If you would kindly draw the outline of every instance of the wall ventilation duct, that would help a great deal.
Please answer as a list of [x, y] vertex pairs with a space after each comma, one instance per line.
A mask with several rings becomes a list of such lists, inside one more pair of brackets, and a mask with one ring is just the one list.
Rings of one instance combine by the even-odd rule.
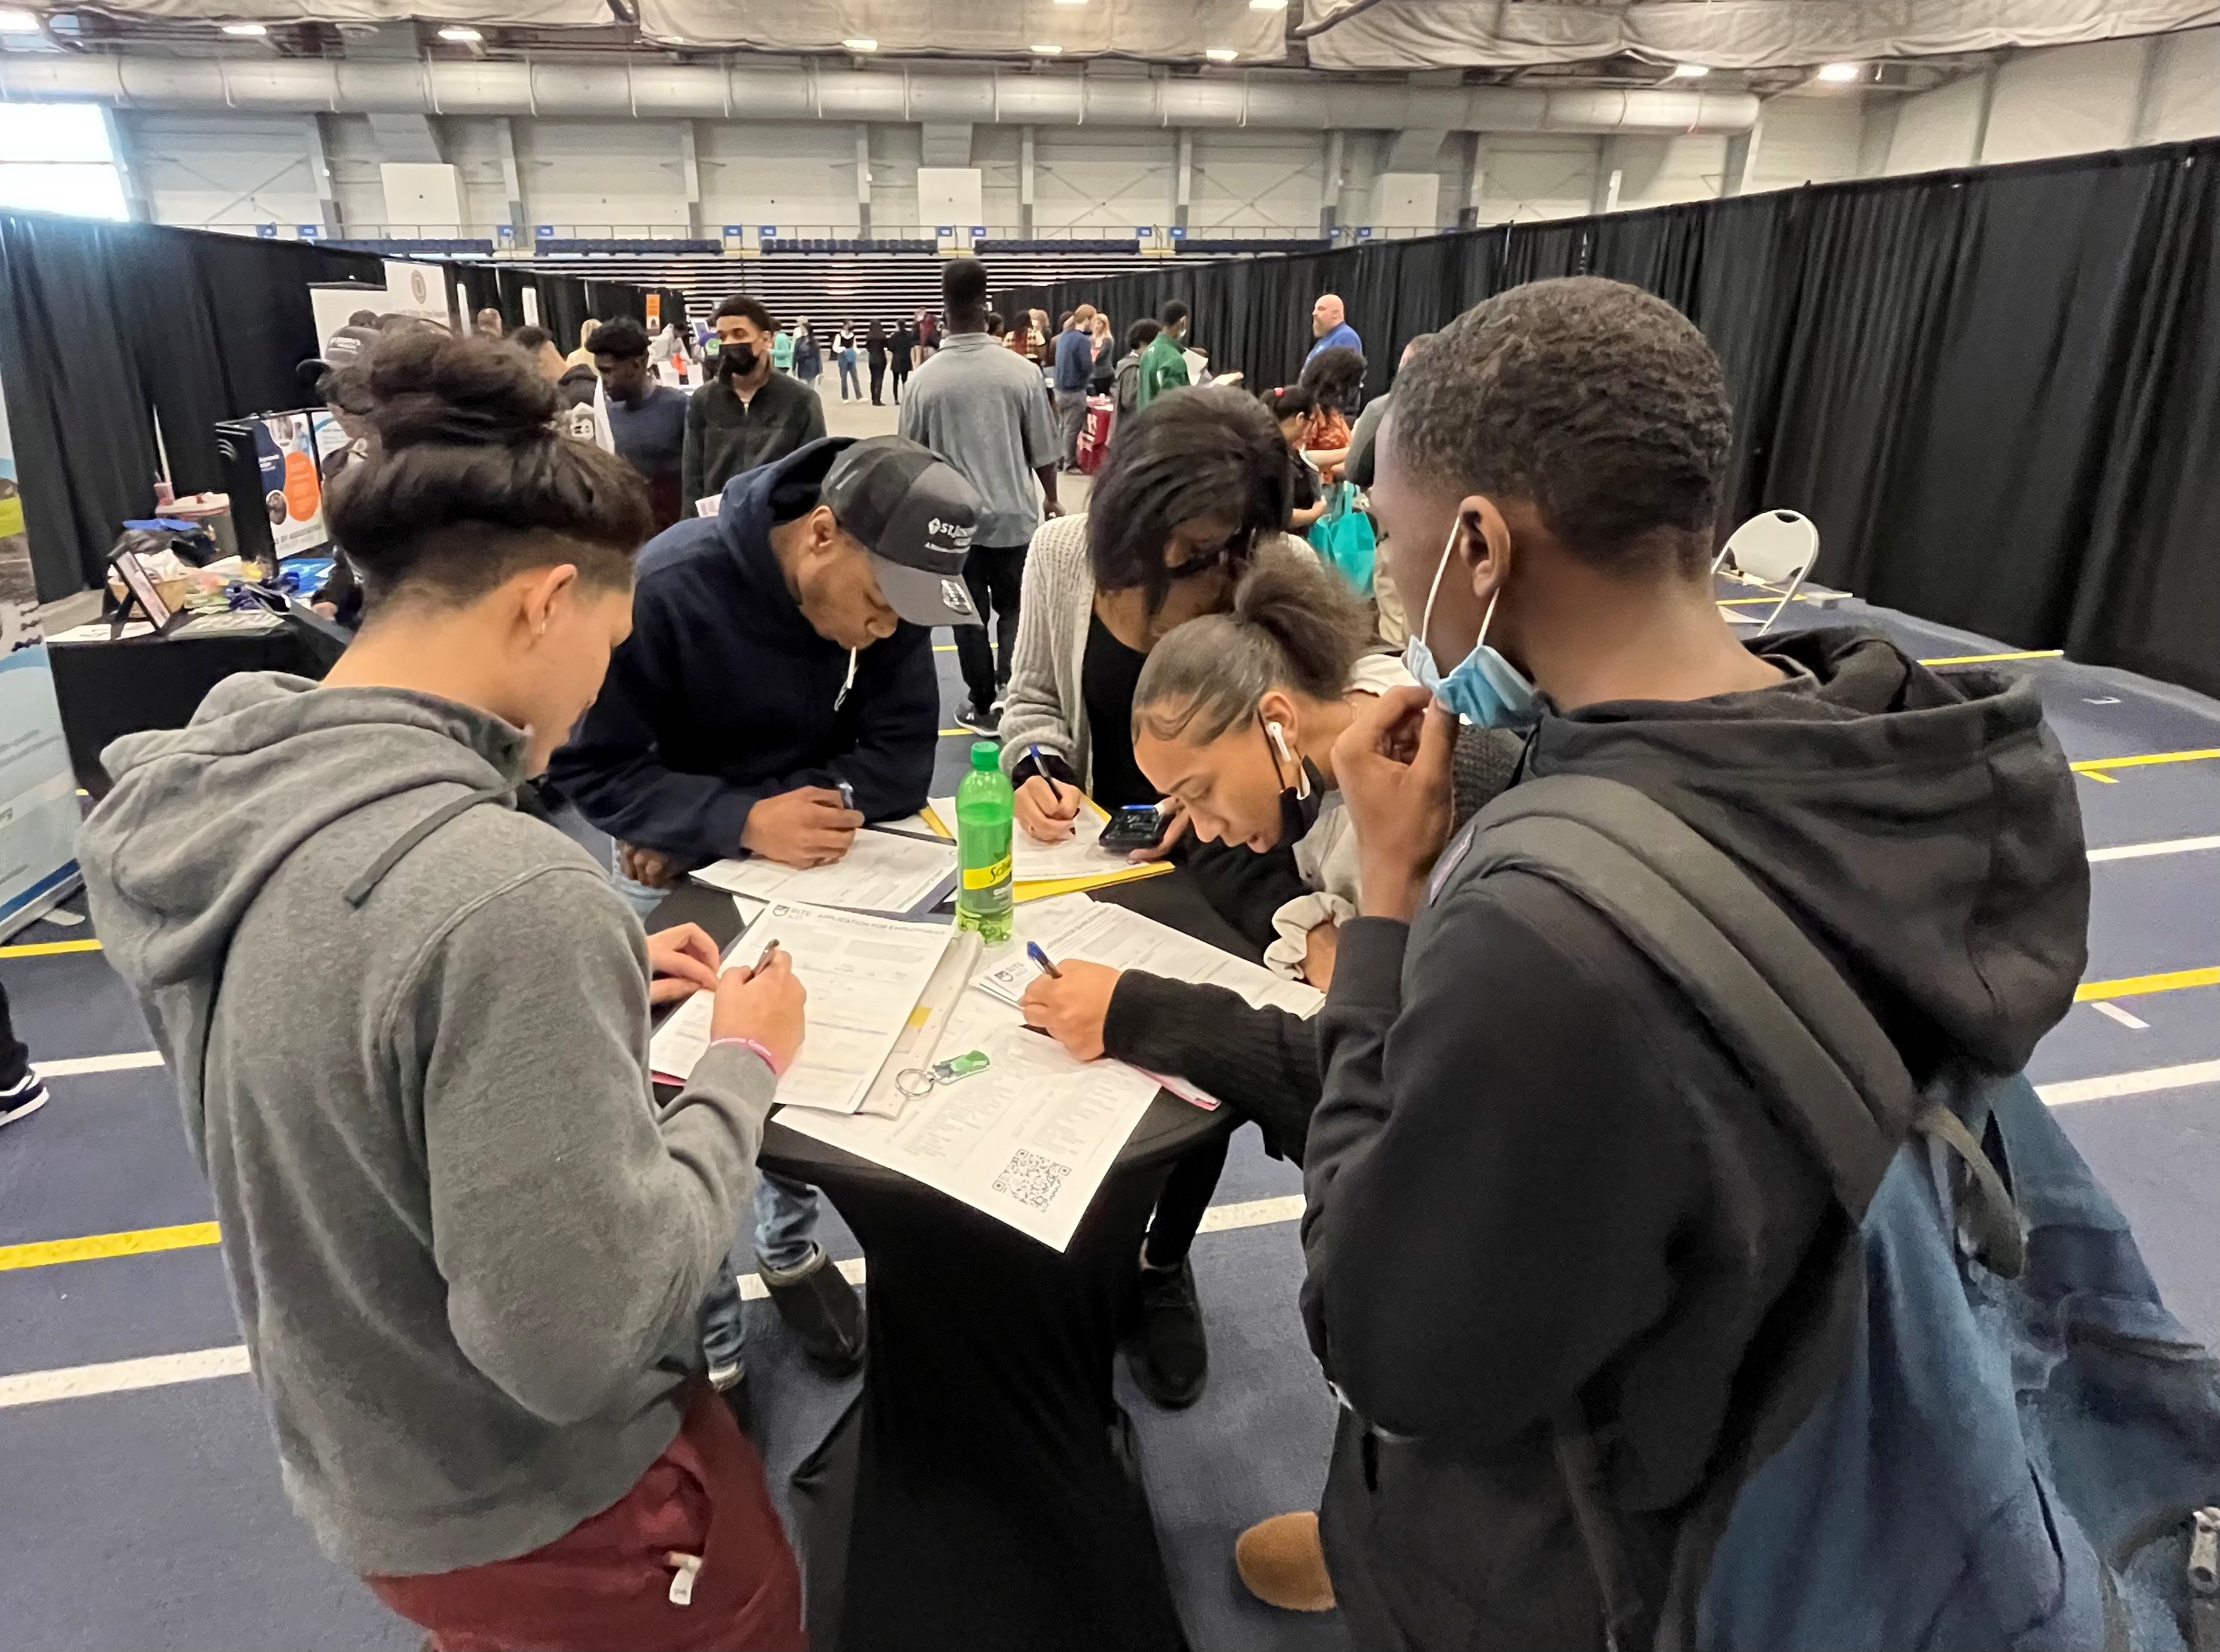
[[1752, 128], [1760, 106], [1754, 94], [1668, 89], [1539, 90], [1512, 87], [1432, 87], [1327, 83], [1277, 76], [1142, 79], [794, 65], [676, 64], [653, 61], [356, 61], [304, 59], [196, 59], [0, 53], [0, 101], [91, 101], [121, 108], [378, 114], [1232, 128], [1540, 132], [1735, 133]]

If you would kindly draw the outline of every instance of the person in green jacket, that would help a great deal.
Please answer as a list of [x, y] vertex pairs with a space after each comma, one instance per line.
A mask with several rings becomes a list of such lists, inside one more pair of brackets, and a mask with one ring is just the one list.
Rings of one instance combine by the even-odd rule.
[[773, 367], [779, 373], [792, 373], [795, 352], [795, 336], [791, 331], [781, 331], [775, 334], [773, 340]]
[[1188, 306], [1177, 299], [1168, 301], [1160, 312], [1161, 329], [1141, 357], [1137, 405], [1144, 408], [1162, 390], [1190, 383], [1183, 352], [1189, 324]]

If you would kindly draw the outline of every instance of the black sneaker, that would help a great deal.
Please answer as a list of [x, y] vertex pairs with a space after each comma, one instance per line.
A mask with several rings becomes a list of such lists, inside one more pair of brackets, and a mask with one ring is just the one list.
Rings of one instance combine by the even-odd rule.
[[0, 1093], [0, 1126], [27, 1116], [44, 1106], [49, 1096], [40, 1075], [34, 1068], [27, 1069], [23, 1077]]
[[865, 1348], [863, 1310], [856, 1292], [820, 1247], [816, 1248], [813, 1261], [790, 1275], [778, 1275], [759, 1265], [758, 1272], [783, 1322], [796, 1333], [811, 1363], [824, 1375], [835, 1377], [849, 1375], [862, 1367]]
[[962, 726], [976, 733], [991, 738], [999, 732], [999, 715], [994, 711], [982, 711], [969, 701], [956, 714], [956, 720]]
[[1160, 1407], [1177, 1410], [1191, 1406], [1200, 1395], [1207, 1376], [1207, 1346], [1190, 1260], [1183, 1258], [1176, 1269], [1140, 1268], [1135, 1313], [1124, 1346], [1129, 1368], [1138, 1387]]

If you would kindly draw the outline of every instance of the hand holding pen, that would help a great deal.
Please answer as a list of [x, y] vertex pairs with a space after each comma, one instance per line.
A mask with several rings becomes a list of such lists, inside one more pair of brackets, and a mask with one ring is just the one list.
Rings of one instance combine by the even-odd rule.
[[1018, 825], [1034, 840], [1044, 843], [1059, 842], [1073, 834], [1082, 798], [1078, 788], [1057, 782], [1052, 775], [1038, 745], [1030, 745], [1028, 752], [1036, 770], [1015, 792], [1014, 814]]

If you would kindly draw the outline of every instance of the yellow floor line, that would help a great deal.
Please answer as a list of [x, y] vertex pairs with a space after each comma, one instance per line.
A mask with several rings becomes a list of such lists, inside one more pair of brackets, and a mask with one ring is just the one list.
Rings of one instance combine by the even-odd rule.
[[2075, 996], [2077, 1003], [2220, 985], [2220, 966], [2173, 971], [2113, 980], [2085, 982], [2078, 988]]
[[1920, 659], [1918, 663], [1930, 667], [2063, 658], [2063, 650], [2036, 650]]
[[102, 944], [97, 938], [0, 946], [0, 957], [28, 957], [102, 951]]
[[218, 1225], [214, 1221], [0, 1246], [0, 1271], [34, 1268], [186, 1248], [209, 1246], [218, 1244]]
[[2069, 765], [2074, 772], [2098, 778], [2106, 778], [2105, 771], [2116, 769], [2220, 759], [2220, 747], [2167, 752], [2149, 753], [2074, 762]]

